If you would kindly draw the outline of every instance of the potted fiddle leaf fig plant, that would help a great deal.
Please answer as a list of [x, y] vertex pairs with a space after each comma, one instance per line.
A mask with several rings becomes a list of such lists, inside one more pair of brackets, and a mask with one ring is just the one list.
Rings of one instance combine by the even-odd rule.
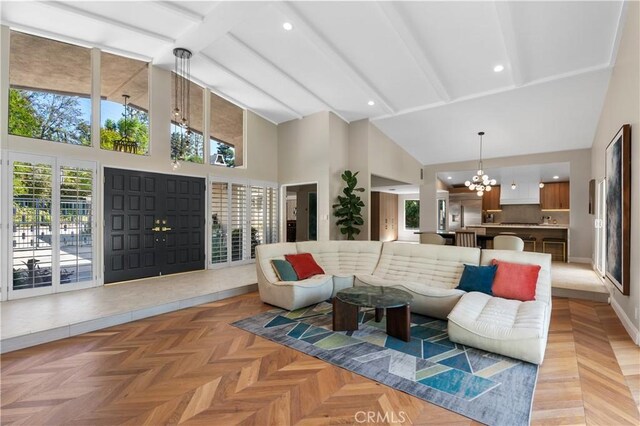
[[338, 219], [336, 223], [340, 229], [341, 235], [346, 235], [348, 240], [354, 240], [355, 235], [357, 235], [362, 231], [358, 228], [364, 224], [362, 215], [362, 210], [364, 203], [356, 192], [364, 192], [364, 188], [357, 186], [357, 176], [359, 172], [354, 173], [349, 170], [345, 170], [341, 176], [342, 180], [344, 180], [346, 184], [342, 191], [345, 196], [338, 196], [338, 203], [333, 204], [334, 214]]

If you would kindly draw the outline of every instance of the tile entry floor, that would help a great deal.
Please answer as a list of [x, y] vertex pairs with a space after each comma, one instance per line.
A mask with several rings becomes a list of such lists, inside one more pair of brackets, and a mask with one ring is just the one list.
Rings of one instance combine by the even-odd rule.
[[[8, 351], [70, 336], [138, 319], [208, 302], [254, 290], [257, 282], [255, 264], [234, 267], [199, 271], [162, 277], [158, 277], [70, 292], [9, 301], [0, 303], [1, 320], [0, 333], [2, 352]], [[567, 289], [596, 294], [609, 293], [588, 264], [554, 262], [552, 272], [554, 292]], [[563, 297], [580, 297], [563, 293]], [[17, 343], [14, 339], [24, 339]]]

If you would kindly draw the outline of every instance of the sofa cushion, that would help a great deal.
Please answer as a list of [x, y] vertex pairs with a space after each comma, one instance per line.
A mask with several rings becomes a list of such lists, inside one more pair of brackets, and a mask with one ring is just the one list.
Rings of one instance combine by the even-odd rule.
[[322, 267], [325, 272], [329, 274], [342, 276], [364, 274], [372, 274], [379, 260], [382, 247], [382, 243], [375, 241], [308, 241], [296, 243], [298, 253], [311, 253], [318, 264]]
[[428, 286], [446, 289], [454, 289], [458, 284], [465, 264], [478, 265], [480, 258], [480, 249], [474, 248], [418, 244], [384, 243], [382, 253], [378, 265], [372, 275], [385, 280], [423, 283]]
[[493, 284], [493, 295], [508, 299], [513, 299], [523, 301], [530, 301], [535, 300], [535, 292], [539, 272], [541, 268], [540, 265], [533, 265], [507, 262], [494, 259], [491, 264], [497, 266], [497, 270]]
[[256, 263], [259, 283], [262, 279], [261, 275], [264, 275], [264, 281], [273, 283], [279, 281], [271, 262], [272, 259], [284, 259], [284, 254], [297, 254], [296, 243], [278, 243], [276, 244], [261, 244], [256, 247]]
[[280, 259], [272, 259], [271, 262], [280, 281], [297, 281], [298, 277], [290, 262]]
[[524, 302], [494, 297], [478, 292], [472, 292], [464, 295], [448, 316], [449, 337], [451, 341], [538, 364], [542, 362], [547, 336], [547, 310], [551, 308], [543, 302], [537, 301]]
[[289, 262], [295, 271], [297, 276], [299, 280], [303, 280], [319, 274], [324, 274], [324, 270], [317, 264], [313, 257], [310, 253], [300, 253], [298, 254], [289, 254], [285, 255], [285, 259]]
[[459, 284], [456, 288], [468, 292], [476, 291], [491, 295], [492, 295], [492, 287], [498, 266], [496, 265], [481, 266], [465, 265]]
[[482, 250], [481, 261], [481, 265], [489, 265], [495, 259], [508, 262], [516, 263], [540, 265], [541, 267], [538, 276], [535, 293], [535, 300], [544, 302], [551, 306], [551, 255], [543, 253], [524, 252], [520, 252], [509, 250]]

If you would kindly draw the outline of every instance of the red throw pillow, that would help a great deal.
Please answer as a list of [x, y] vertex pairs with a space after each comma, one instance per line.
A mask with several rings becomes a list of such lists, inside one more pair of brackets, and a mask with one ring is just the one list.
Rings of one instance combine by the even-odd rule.
[[291, 254], [285, 255], [285, 259], [291, 264], [297, 275], [299, 280], [301, 280], [320, 274], [324, 274], [324, 270], [318, 265], [310, 253], [301, 253], [299, 254]]
[[498, 266], [493, 283], [492, 290], [493, 295], [499, 297], [524, 301], [530, 301], [535, 300], [535, 294], [538, 277], [541, 266], [539, 265], [522, 264], [506, 262], [493, 259], [491, 263]]

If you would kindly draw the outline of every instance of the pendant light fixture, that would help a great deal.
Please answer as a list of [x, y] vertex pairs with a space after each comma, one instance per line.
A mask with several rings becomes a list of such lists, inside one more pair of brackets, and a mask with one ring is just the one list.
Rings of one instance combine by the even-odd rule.
[[479, 197], [482, 197], [485, 191], [491, 191], [493, 186], [495, 186], [497, 182], [495, 179], [491, 179], [483, 170], [482, 155], [482, 139], [485, 132], [479, 132], [478, 134], [480, 138], [480, 154], [479, 158], [477, 174], [472, 177], [471, 181], [467, 180], [464, 185], [471, 190], [476, 192]]
[[180, 168], [180, 161], [185, 159], [186, 152], [191, 143], [192, 131], [190, 127], [190, 82], [191, 78], [190, 71], [190, 63], [192, 56], [192, 52], [185, 48], [174, 48], [173, 53], [175, 58], [174, 67], [174, 104], [172, 120], [178, 129], [176, 137], [172, 136], [171, 145], [172, 165], [174, 170]]

